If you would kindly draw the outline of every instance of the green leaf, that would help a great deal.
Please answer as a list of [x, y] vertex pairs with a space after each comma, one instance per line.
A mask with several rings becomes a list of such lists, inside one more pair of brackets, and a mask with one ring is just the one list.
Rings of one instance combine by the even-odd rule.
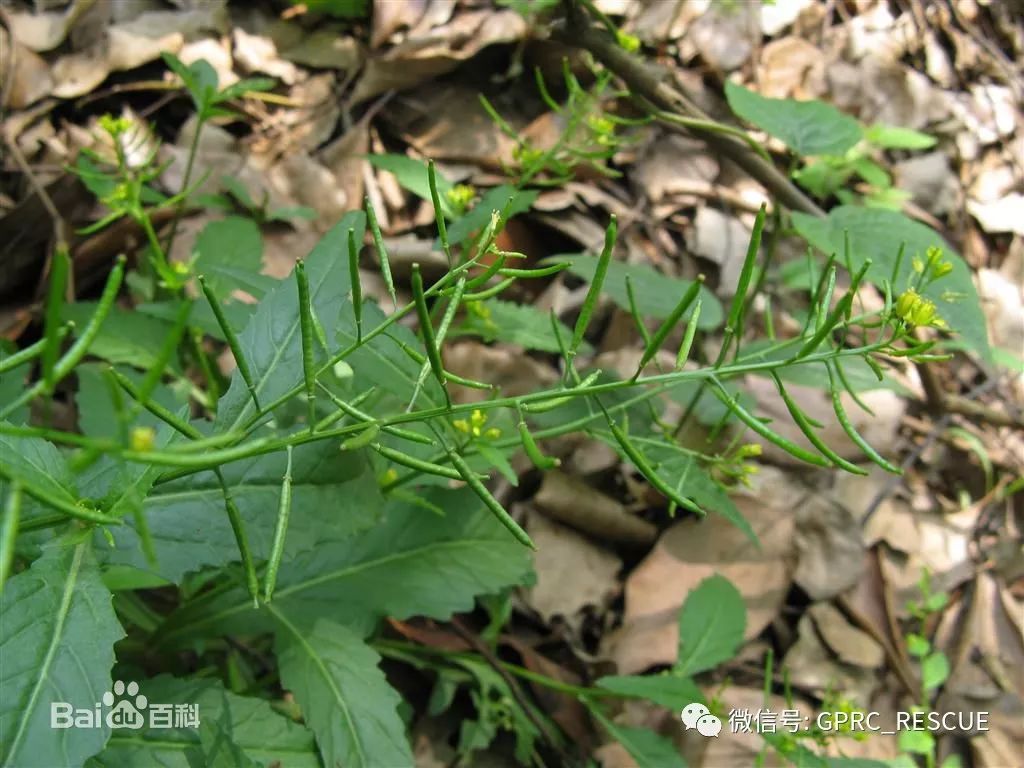
[[736, 587], [724, 577], [716, 574], [705, 579], [687, 595], [679, 617], [679, 654], [674, 670], [677, 674], [691, 675], [710, 669], [734, 657], [743, 641], [746, 624], [746, 611], [743, 599]]
[[950, 666], [947, 658], [943, 652], [934, 652], [924, 658], [921, 664], [922, 687], [927, 691], [931, 691], [939, 687], [948, 679], [950, 672]]
[[[463, 324], [456, 331], [460, 334], [478, 334], [486, 341], [500, 341], [520, 345], [527, 349], [557, 353], [559, 348], [553, 334], [549, 315], [532, 305], [492, 299], [477, 303], [477, 307], [470, 309]], [[571, 338], [572, 330], [560, 322], [564, 338]], [[580, 347], [587, 355], [593, 350], [585, 341]]]
[[907, 128], [879, 124], [875, 124], [865, 129], [864, 138], [872, 144], [881, 148], [892, 149], [929, 149], [937, 143], [937, 139], [930, 135]]
[[125, 635], [111, 606], [111, 595], [102, 582], [87, 540], [71, 547], [64, 541], [49, 546], [31, 568], [9, 579], [0, 598], [0, 657], [2, 661], [3, 695], [0, 699], [0, 758], [3, 766], [33, 767], [78, 766], [102, 748], [111, 730], [105, 725], [91, 729], [51, 729], [51, 702], [66, 702], [75, 708], [94, 709], [111, 685], [110, 671], [114, 662], [114, 643]]
[[702, 692], [689, 677], [684, 677], [669, 673], [663, 673], [658, 675], [638, 676], [607, 676], [596, 680], [596, 686], [627, 697], [645, 699], [678, 713], [692, 702], [706, 703]]
[[910, 634], [906, 636], [907, 651], [910, 655], [918, 658], [926, 656], [931, 650], [931, 644], [927, 639], [920, 635], [916, 634]]
[[728, 80], [725, 86], [726, 97], [730, 107], [736, 115], [782, 141], [795, 152], [803, 156], [826, 155], [843, 155], [862, 138], [862, 128], [856, 120], [832, 106], [820, 101], [798, 101], [790, 99], [772, 99], [764, 97]]
[[[293, 454], [292, 509], [286, 542], [285, 561], [326, 541], [343, 539], [375, 522], [382, 502], [379, 488], [365, 451], [341, 452], [328, 440], [295, 447]], [[155, 486], [145, 499], [144, 507], [158, 560], [158, 575], [178, 583], [184, 574], [206, 566], [219, 566], [239, 560], [239, 553], [225, 509], [221, 485], [213, 472], [203, 472]], [[286, 456], [283, 451], [227, 464], [221, 469], [247, 528], [250, 546], [256, 559], [268, 556], [272, 542], [282, 478], [285, 472]], [[130, 566], [152, 573], [153, 569], [141, 551], [141, 543], [130, 518], [114, 532], [115, 548], [107, 551], [107, 563]]]
[[[284, 280], [265, 296], [239, 338], [240, 347], [248, 360], [257, 393], [262, 403], [269, 403], [303, 382], [303, 372], [299, 325], [298, 298], [294, 280]], [[314, 316], [327, 327], [336, 322], [344, 300], [351, 288], [346, 256], [348, 229], [354, 228], [357, 242], [361, 242], [365, 225], [365, 213], [357, 211], [345, 215], [321, 240], [305, 261]], [[240, 374], [236, 369], [229, 389], [220, 400], [215, 426], [221, 431], [239, 426], [254, 410], [252, 398]], [[318, 353], [318, 364], [325, 361], [324, 352], [314, 345]]]
[[262, 264], [263, 243], [259, 228], [251, 219], [238, 216], [230, 216], [224, 219], [209, 222], [197, 236], [194, 248], [196, 259], [194, 267], [196, 274], [204, 275], [208, 283], [222, 300], [226, 299], [235, 288], [240, 287], [237, 278], [238, 273], [259, 275]]
[[275, 610], [272, 603], [269, 609], [278, 621], [276, 648], [283, 686], [292, 692], [303, 711], [305, 720], [315, 734], [325, 764], [359, 768], [412, 765], [413, 759], [405, 734], [405, 728], [395, 709], [402, 699], [390, 686], [378, 666], [381, 657], [347, 627], [326, 619], [318, 620], [311, 629], [301, 630]]
[[60, 501], [72, 504], [77, 503], [78, 499], [74, 478], [61, 453], [53, 444], [41, 438], [12, 436], [0, 434], [0, 454], [3, 458], [3, 466], [0, 478], [7, 477], [21, 481], [26, 485], [40, 490]]
[[[157, 364], [157, 358], [163, 343], [172, 330], [174, 323], [154, 317], [122, 309], [115, 305], [102, 324], [89, 349], [89, 354], [116, 364], [125, 364], [147, 370]], [[75, 322], [75, 335], [80, 334], [96, 310], [97, 302], [78, 302], [64, 306], [62, 320]], [[180, 373], [179, 365], [173, 360], [167, 364], [172, 373]]]
[[[474, 597], [524, 582], [530, 571], [531, 557], [469, 489], [454, 491], [431, 488], [420, 493], [427, 501], [443, 508], [447, 514], [440, 518], [407, 501], [395, 500], [387, 504], [381, 524], [346, 541], [326, 543], [281, 565], [273, 605], [301, 628], [311, 627], [319, 617], [329, 616], [367, 634], [383, 614], [399, 619], [417, 615], [441, 618], [472, 608]], [[201, 596], [171, 616], [161, 636], [167, 645], [176, 645], [191, 637], [273, 629], [264, 611], [253, 609], [251, 599], [241, 585], [230, 584]]]
[[[216, 679], [182, 679], [162, 676], [139, 682], [141, 692], [154, 704], [191, 704], [197, 707], [200, 722], [231, 722], [231, 739], [250, 758], [265, 767], [277, 766], [292, 768], [322, 768], [312, 734], [308, 730], [277, 713], [266, 700], [239, 696], [226, 691]], [[139, 730], [121, 729], [114, 731], [104, 751], [88, 762], [89, 768], [137, 768], [141, 766], [160, 766], [164, 768], [189, 768], [188, 751], [202, 744], [200, 732], [186, 728], [146, 728]]]
[[612, 737], [622, 745], [639, 766], [657, 768], [686, 768], [686, 762], [673, 743], [669, 740], [648, 729], [622, 726], [615, 723], [601, 714], [591, 705], [590, 710]]
[[900, 732], [898, 739], [899, 748], [903, 751], [914, 754], [927, 755], [931, 755], [935, 747], [935, 740], [930, 732], [922, 730], [909, 730]]
[[200, 742], [199, 746], [188, 749], [185, 754], [191, 768], [258, 768], [258, 763], [250, 758], [233, 740], [232, 725], [225, 712], [218, 721], [207, 718], [201, 721], [198, 729]]
[[[366, 157], [374, 166], [393, 174], [400, 185], [410, 192], [427, 201], [431, 201], [431, 195], [429, 185], [427, 163], [404, 155], [396, 154], [371, 154]], [[442, 210], [446, 217], [452, 217], [452, 210], [446, 194], [453, 188], [454, 184], [437, 171], [436, 176], [436, 185]]]
[[906, 288], [912, 272], [912, 257], [922, 257], [930, 246], [942, 247], [946, 259], [953, 265], [953, 271], [923, 290], [922, 294], [935, 302], [938, 314], [970, 347], [987, 361], [991, 359], [985, 319], [967, 264], [939, 235], [926, 226], [894, 211], [847, 206], [834, 208], [825, 219], [795, 212], [792, 216], [794, 225], [800, 235], [816, 248], [827, 254], [844, 254], [844, 232], [849, 234], [852, 270], [856, 272], [869, 257], [873, 262], [865, 278], [877, 285], [890, 278], [901, 244], [905, 244], [905, 256], [893, 290], [897, 295]]
[[[647, 316], [662, 320], [670, 315], [693, 281], [670, 277], [644, 265], [627, 264], [612, 260], [608, 266], [608, 271], [603, 286], [604, 292], [621, 308], [628, 312], [629, 304], [625, 278], [630, 277], [636, 295], [641, 304], [640, 311]], [[702, 287], [699, 296], [703, 306], [698, 325], [701, 329], [708, 330], [720, 327], [724, 318], [721, 302], [707, 289]], [[545, 264], [566, 261], [573, 263], [569, 271], [588, 281], [592, 280], [599, 258], [582, 254], [560, 254], [544, 260]], [[684, 315], [684, 322], [693, 313], [691, 308]]]

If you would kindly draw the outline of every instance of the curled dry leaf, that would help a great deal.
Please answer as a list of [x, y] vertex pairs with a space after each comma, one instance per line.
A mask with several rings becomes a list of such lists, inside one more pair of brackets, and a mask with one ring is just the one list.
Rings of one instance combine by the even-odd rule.
[[658, 531], [654, 525], [627, 512], [621, 503], [592, 487], [581, 479], [557, 470], [545, 472], [541, 487], [534, 499], [535, 504], [550, 516], [577, 529], [605, 541], [615, 544], [648, 544], [654, 541]]
[[11, 48], [10, 37], [5, 29], [0, 28], [0, 81], [5, 85], [0, 94], [7, 99], [0, 107], [19, 109], [23, 108], [50, 94], [55, 84], [46, 61], [27, 47], [17, 43]]
[[841, 662], [868, 669], [876, 669], [881, 667], [885, 660], [884, 648], [869, 635], [851, 624], [842, 613], [832, 603], [822, 602], [813, 605], [808, 611], [818, 630], [820, 637], [835, 653]]

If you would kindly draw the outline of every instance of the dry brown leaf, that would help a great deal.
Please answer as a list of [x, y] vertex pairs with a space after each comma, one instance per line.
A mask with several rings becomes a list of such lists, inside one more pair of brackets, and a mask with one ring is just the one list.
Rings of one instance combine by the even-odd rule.
[[783, 664], [792, 685], [811, 691], [820, 697], [828, 691], [839, 691], [858, 703], [870, 702], [877, 682], [877, 673], [835, 660], [829, 649], [822, 641], [810, 615], [805, 614], [798, 623], [798, 640], [786, 653]]
[[641, 185], [648, 200], [654, 204], [670, 196], [691, 191], [695, 183], [709, 184], [719, 175], [719, 164], [713, 155], [709, 154], [703, 142], [673, 134], [665, 135], [658, 134], [647, 145], [642, 155], [638, 158], [631, 171], [631, 177]]
[[[737, 496], [735, 502], [740, 512], [748, 521], [760, 540], [760, 548], [756, 548], [744, 533], [720, 516], [714, 514], [703, 520], [689, 519], [679, 522], [664, 532], [653, 550], [626, 579], [623, 625], [609, 640], [609, 650], [621, 674], [634, 674], [655, 665], [674, 663], [678, 648], [678, 613], [688, 593], [707, 576], [718, 573], [730, 580], [740, 592], [747, 606], [746, 639], [754, 638], [773, 620], [789, 589], [795, 558], [793, 542], [794, 506], [774, 503], [768, 498]], [[781, 485], [786, 484], [783, 476], [768, 472]]]
[[835, 653], [842, 662], [867, 669], [879, 669], [885, 661], [884, 649], [870, 635], [851, 624], [842, 613], [831, 603], [822, 602], [812, 605], [807, 611], [814, 621], [821, 638]]
[[[20, 109], [26, 107], [51, 93], [54, 83], [49, 67], [44, 59], [25, 46], [16, 43], [12, 51], [9, 42], [9, 36], [6, 29], [0, 28], [0, 82], [4, 83], [0, 91], [0, 96], [6, 96], [6, 103], [0, 105], [7, 108]], [[12, 71], [8, 72], [8, 65]]]
[[795, 36], [787, 36], [767, 44], [761, 53], [758, 71], [758, 92], [769, 98], [786, 98], [807, 99], [818, 98], [825, 89], [824, 67], [826, 58], [819, 49], [805, 39]]
[[76, 20], [82, 16], [95, 2], [95, 0], [75, 0], [62, 12], [49, 12], [36, 14], [25, 11], [9, 11], [6, 15], [7, 21], [17, 42], [33, 51], [42, 52], [52, 50], [62, 43]]
[[793, 579], [812, 599], [823, 600], [834, 596], [850, 588], [861, 578], [864, 565], [864, 546], [859, 523], [850, 511], [820, 495], [815, 494], [808, 497], [796, 510], [796, 543], [800, 559]]

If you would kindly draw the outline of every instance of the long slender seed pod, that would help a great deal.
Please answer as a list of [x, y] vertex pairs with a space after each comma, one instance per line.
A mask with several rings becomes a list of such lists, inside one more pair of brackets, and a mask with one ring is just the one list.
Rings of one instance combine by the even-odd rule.
[[848, 306], [852, 303], [853, 294], [848, 291], [839, 302], [834, 310], [818, 325], [818, 329], [797, 353], [796, 358], [804, 357], [814, 352], [821, 343], [834, 329], [842, 319]]
[[848, 461], [839, 455], [826, 444], [816, 432], [803, 412], [792, 399], [776, 372], [772, 371], [771, 375], [786, 406], [797, 426], [815, 448], [838, 467], [854, 474], [861, 475], [868, 475], [864, 469]]
[[450, 269], [452, 265], [452, 259], [451, 246], [448, 237], [446, 223], [437, 188], [436, 169], [432, 159], [428, 165], [428, 180], [429, 188], [441, 245]]
[[690, 286], [672, 311], [655, 332], [649, 341], [640, 362], [635, 378], [639, 375], [645, 365], [654, 357], [669, 334], [673, 330], [689, 307], [697, 298], [705, 278], [702, 273]]
[[677, 353], [675, 368], [677, 371], [682, 369], [688, 360], [698, 326], [702, 308], [702, 298], [698, 297], [692, 314], [687, 325], [683, 340]]
[[525, 421], [521, 419], [518, 424], [518, 429], [524, 450], [527, 456], [537, 469], [548, 470], [558, 467], [561, 463], [558, 458], [551, 457], [544, 455], [535, 441]]
[[[635, 325], [646, 347], [650, 347], [651, 337], [649, 332], [643, 321], [636, 299], [631, 277], [628, 274], [625, 278], [625, 283], [630, 313]], [[638, 375], [644, 364], [641, 364], [638, 369]]]
[[85, 355], [98, 333], [102, 324], [112, 309], [124, 276], [125, 264], [125, 256], [119, 256], [107, 279], [95, 312], [86, 324], [80, 336], [61, 358], [54, 365], [54, 384], [69, 374]]
[[810, 452], [798, 445], [788, 440], [772, 430], [745, 409], [728, 393], [717, 379], [710, 380], [713, 391], [723, 404], [731, 411], [745, 424], [756, 433], [796, 458], [817, 466], [830, 467], [833, 465], [821, 456]]
[[597, 304], [609, 266], [617, 237], [617, 216], [612, 215], [605, 234], [604, 246], [595, 269], [595, 272], [579, 314], [568, 350], [568, 359], [570, 363], [575, 356], [584, 338], [588, 326]]
[[849, 393], [851, 397], [858, 406], [867, 413], [874, 417], [875, 413], [862, 399], [853, 388], [847, 378], [843, 367], [838, 358], [835, 358], [835, 369], [839, 379], [845, 390]]
[[448, 455], [451, 462], [458, 471], [462, 478], [498, 520], [507, 528], [517, 541], [531, 549], [536, 549], [535, 545], [527, 534], [494, 497], [468, 465], [463, 457], [453, 449], [447, 448]]
[[373, 238], [375, 248], [377, 252], [383, 279], [396, 311], [398, 307], [396, 291], [388, 255], [386, 250], [374, 207], [368, 194], [365, 198], [365, 206], [368, 222]]
[[830, 312], [832, 299], [836, 285], [837, 271], [835, 264], [832, 264], [827, 272], [824, 287], [817, 303], [818, 308], [816, 312], [816, 328], [819, 330], [826, 321]]
[[163, 466], [197, 469], [204, 469], [215, 464], [222, 464], [246, 458], [274, 443], [274, 438], [260, 438], [221, 450], [201, 452], [191, 451], [145, 451], [125, 450], [120, 452], [120, 456], [125, 460]]
[[[445, 373], [446, 380], [469, 388], [485, 390], [490, 390], [494, 389], [494, 385], [487, 383], [462, 377], [446, 370]], [[427, 361], [427, 358], [416, 350], [395, 337], [388, 335], [388, 337], [398, 345], [412, 360], [421, 365]]]
[[269, 603], [272, 598], [280, 565], [283, 555], [291, 507], [292, 489], [292, 448], [288, 445], [286, 471], [282, 481], [277, 522], [267, 569], [264, 585], [264, 602]]
[[379, 424], [375, 423], [371, 423], [366, 429], [341, 443], [340, 450], [345, 451], [355, 450], [367, 446], [380, 434], [381, 428]]
[[[552, 410], [565, 404], [580, 396], [578, 395], [567, 395], [559, 397], [555, 397], [549, 400], [521, 404], [522, 409], [528, 413], [543, 413]], [[574, 387], [567, 390], [578, 389], [585, 389], [595, 382], [601, 376], [602, 370], [595, 370], [583, 379]]]
[[170, 360], [178, 348], [191, 312], [192, 303], [189, 299], [179, 303], [174, 323], [170, 331], [164, 338], [151, 365], [139, 387], [140, 400], [147, 401], [167, 369]]
[[764, 294], [764, 309], [763, 311], [766, 337], [772, 341], [776, 341], [776, 335], [773, 314], [773, 308], [770, 294]]
[[412, 285], [415, 305], [426, 352], [432, 371], [447, 399], [446, 375], [426, 302], [422, 278], [418, 264], [414, 263], [412, 267]]
[[242, 516], [234, 500], [231, 489], [218, 467], [214, 472], [220, 485], [225, 504], [225, 508], [239, 552], [240, 558], [246, 578], [247, 590], [252, 598], [254, 607], [258, 606], [259, 585], [244, 523]]
[[500, 268], [497, 272], [503, 276], [525, 278], [539, 278], [548, 276], [559, 273], [571, 267], [571, 262], [558, 262], [547, 267], [532, 269], [508, 268]]
[[361, 344], [362, 340], [362, 291], [359, 272], [359, 249], [353, 228], [349, 228], [347, 233], [349, 274], [351, 286], [351, 297], [356, 328], [357, 344]]
[[615, 439], [626, 455], [636, 468], [654, 488], [675, 504], [702, 516], [706, 514], [696, 503], [681, 494], [669, 485], [651, 466], [644, 455], [635, 446], [624, 431], [609, 417], [608, 424]]
[[900, 469], [886, 460], [858, 433], [849, 418], [841, 401], [840, 392], [836, 385], [834, 371], [830, 363], [826, 362], [826, 367], [829, 375], [831, 396], [834, 411], [841, 426], [848, 436], [864, 453], [869, 459], [887, 471], [894, 474], [903, 474]]
[[[318, 382], [319, 389], [339, 408], [337, 412], [326, 417], [318, 423], [316, 431], [325, 429], [346, 415], [371, 425], [376, 422], [373, 416], [344, 401], [332, 392], [323, 382]], [[395, 426], [382, 426], [381, 431], [399, 438], [426, 445], [435, 445], [435, 441], [429, 437], [414, 431]]]
[[0, 373], [4, 373], [32, 360], [41, 355], [47, 345], [47, 340], [44, 338], [31, 345], [15, 353], [0, 359]]
[[262, 411], [249, 364], [234, 330], [229, 323], [218, 298], [212, 288], [207, 282], [204, 276], [200, 275], [197, 279], [218, 324], [225, 338], [227, 344], [233, 356], [240, 375], [258, 412]]
[[503, 254], [499, 254], [497, 258], [488, 266], [486, 270], [467, 282], [466, 288], [471, 291], [485, 284], [497, 274], [503, 270], [503, 266], [507, 257]]
[[417, 458], [379, 443], [374, 443], [370, 446], [386, 459], [422, 473], [435, 475], [446, 478], [459, 480], [463, 479], [462, 475], [457, 471], [449, 467], [437, 464]]
[[187, 340], [191, 347], [202, 374], [202, 378], [206, 381], [207, 387], [205, 395], [206, 405], [210, 410], [215, 411], [220, 397], [218, 378], [203, 347], [203, 334], [199, 328], [192, 328], [186, 335]]
[[879, 382], [884, 381], [884, 374], [880, 366], [877, 362], [871, 355], [865, 354], [862, 358], [865, 362], [872, 370]]
[[144, 404], [141, 400], [139, 391], [129, 379], [115, 369], [111, 368], [112, 376], [119, 386], [131, 397], [153, 415], [166, 423], [181, 434], [194, 440], [202, 439], [202, 434], [194, 427], [154, 401], [148, 400]]
[[467, 301], [479, 301], [491, 298], [499, 294], [511, 286], [516, 281], [516, 277], [508, 277], [495, 285], [481, 291], [472, 293], [465, 294], [464, 299]]
[[308, 278], [305, 272], [304, 262], [299, 260], [295, 267], [298, 295], [301, 342], [303, 365], [303, 372], [308, 414], [308, 423], [310, 431], [314, 428], [316, 420], [315, 416], [316, 370], [313, 348], [313, 333], [312, 308], [309, 289]]
[[5, 505], [2, 525], [0, 525], [0, 594], [2, 594], [4, 585], [13, 565], [15, 546], [20, 524], [22, 497], [22, 491], [21, 484], [16, 481], [11, 484], [7, 497]]
[[60, 351], [60, 335], [61, 317], [70, 266], [70, 259], [66, 248], [62, 246], [56, 249], [51, 264], [49, 290], [44, 319], [44, 339], [46, 343], [41, 359], [43, 378], [47, 392], [52, 393], [55, 384], [54, 377], [54, 367]]
[[898, 292], [897, 287], [896, 287], [905, 253], [906, 243], [902, 241], [895, 258], [890, 276], [890, 283], [894, 291]]
[[720, 367], [724, 362], [731, 346], [733, 339], [742, 335], [742, 320], [744, 316], [747, 299], [746, 295], [751, 282], [760, 246], [766, 219], [766, 205], [762, 204], [756, 217], [745, 257], [725, 326], [723, 342], [715, 366]]

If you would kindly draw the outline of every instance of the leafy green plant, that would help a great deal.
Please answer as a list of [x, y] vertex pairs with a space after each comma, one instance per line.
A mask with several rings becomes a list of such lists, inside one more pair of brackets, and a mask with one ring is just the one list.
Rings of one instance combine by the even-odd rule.
[[[5, 500], [0, 540], [0, 647], [7, 685], [0, 710], [2, 764], [147, 765], [233, 758], [239, 764], [352, 765], [412, 764], [398, 696], [378, 665], [381, 655], [408, 660], [411, 653], [381, 637], [382, 618], [446, 617], [529, 581], [531, 540], [486, 484], [495, 469], [515, 478], [508, 460], [522, 450], [541, 472], [557, 463], [543, 452], [548, 439], [579, 432], [608, 444], [663, 497], [667, 511], [722, 515], [754, 537], [722, 486], [743, 476], [742, 461], [757, 452], [739, 443], [746, 428], [810, 465], [864, 473], [820, 440], [817, 424], [789, 397], [786, 407], [814, 449], [789, 442], [739, 396], [735, 381], [748, 374], [771, 375], [785, 395], [787, 371], [813, 369], [828, 379], [837, 421], [870, 461], [896, 472], [855, 430], [840, 399], [852, 361], [878, 372], [893, 360], [934, 360], [934, 345], [912, 335], [918, 325], [953, 331], [957, 318], [928, 297], [958, 270], [940, 251], [914, 248], [881, 279], [888, 299], [880, 309], [857, 311], [857, 296], [874, 263], [850, 246], [828, 259], [811, 295], [811, 310], [801, 333], [752, 350], [743, 347], [766, 213], [760, 212], [733, 301], [727, 309], [695, 282], [662, 282], [657, 301], [638, 303], [633, 289], [647, 278], [615, 261], [617, 222], [611, 219], [601, 253], [524, 269], [495, 244], [517, 200], [515, 188], [460, 208], [429, 163], [421, 196], [430, 200], [449, 270], [432, 284], [412, 268], [412, 301], [400, 304], [373, 208], [347, 213], [284, 281], [254, 276], [247, 285], [259, 303], [244, 309], [226, 299], [237, 273], [256, 270], [251, 237], [226, 268], [201, 241], [234, 241], [253, 226], [228, 218], [203, 235], [192, 265], [169, 265], [151, 217], [153, 206], [180, 205], [190, 189], [169, 200], [146, 197], [159, 168], [136, 168], [124, 160], [94, 180], [124, 187], [111, 201], [112, 214], [131, 216], [144, 228], [160, 290], [131, 314], [117, 306], [127, 266], [119, 259], [95, 304], [64, 306], [63, 267], [54, 268], [41, 341], [0, 357], [0, 391], [12, 393], [0, 406], [0, 496]], [[503, 287], [567, 269], [590, 283], [572, 327], [550, 315], [547, 331], [532, 321], [530, 347], [557, 352], [563, 374], [557, 385], [513, 397], [448, 370], [444, 343]], [[643, 696], [675, 703], [695, 692], [691, 677], [730, 658], [742, 640], [744, 622], [734, 587], [715, 577], [697, 589], [683, 608], [679, 661], [668, 678], [605, 678], [592, 688], [573, 688], [517, 667], [515, 675], [580, 695], [595, 717], [636, 755], [667, 758], [668, 749], [654, 734], [618, 728], [594, 702], [603, 696]], [[557, 729], [521, 701], [508, 681], [473, 655], [456, 659], [457, 680], [472, 680], [479, 718], [461, 734], [464, 752], [482, 749], [502, 728], [516, 732], [518, 757], [525, 762], [559, 738]], [[149, 701], [201, 707], [201, 726], [146, 727], [130, 733], [100, 723], [55, 733], [49, 726], [55, 700], [81, 713], [95, 711], [115, 680], [142, 678]], [[628, 307], [639, 327], [656, 318], [635, 374], [624, 379], [585, 362], [604, 296]], [[662, 417], [665, 401], [685, 391], [710, 399], [737, 429], [723, 442], [686, 446]], [[207, 66], [171, 64], [191, 92], [201, 119], [214, 117], [234, 91], [218, 91]], [[372, 238], [395, 310], [389, 314], [363, 296], [358, 269], [359, 247]], [[143, 352], [108, 342], [117, 317], [151, 317], [164, 332]], [[66, 393], [76, 401], [78, 428], [59, 429], [47, 419], [51, 403]], [[211, 361], [213, 343], [223, 343], [237, 362], [227, 386]], [[697, 335], [723, 328], [716, 356], [695, 355]], [[569, 172], [575, 159], [555, 153], [532, 171]], [[453, 383], [485, 391], [484, 400], [465, 404], [453, 397]], [[491, 639], [505, 617], [493, 597]]]
[[793, 178], [810, 193], [821, 198], [835, 197], [843, 204], [855, 204], [860, 198], [846, 187], [855, 179], [860, 179], [866, 187], [862, 200], [870, 207], [898, 209], [909, 195], [894, 186], [890, 174], [874, 159], [880, 151], [888, 149], [918, 150], [933, 147], [937, 141], [933, 137], [911, 129], [879, 124], [866, 127], [829, 104], [816, 100], [768, 99], [729, 80], [725, 89], [729, 104], [735, 114], [780, 140], [805, 160], [801, 167], [793, 171]]

